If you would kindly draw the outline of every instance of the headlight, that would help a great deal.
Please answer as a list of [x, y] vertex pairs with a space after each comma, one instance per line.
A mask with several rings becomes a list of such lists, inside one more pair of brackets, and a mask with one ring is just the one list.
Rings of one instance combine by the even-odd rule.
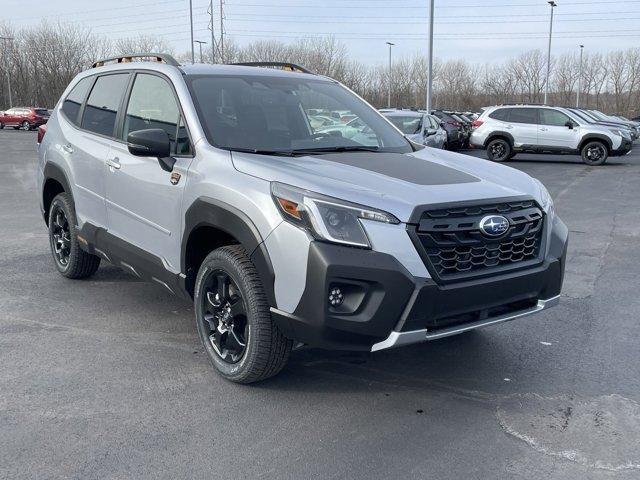
[[540, 192], [541, 206], [546, 213], [550, 216], [553, 216], [554, 212], [554, 203], [552, 198], [545, 186], [537, 179], [534, 178], [534, 180], [538, 186]]
[[615, 135], [623, 137], [626, 136], [624, 132], [622, 130], [618, 129], [609, 129], [609, 131]]
[[372, 247], [360, 222], [363, 219], [386, 223], [397, 224], [401, 222], [395, 217], [388, 213], [322, 195], [280, 183], [272, 182], [271, 187], [272, 196], [284, 219], [297, 226], [308, 231], [317, 239], [343, 244], [368, 248]]

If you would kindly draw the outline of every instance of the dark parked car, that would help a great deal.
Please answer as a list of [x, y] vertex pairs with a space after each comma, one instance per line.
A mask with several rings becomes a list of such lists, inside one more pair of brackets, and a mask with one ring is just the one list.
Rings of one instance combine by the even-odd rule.
[[455, 150], [460, 149], [468, 138], [465, 133], [463, 124], [459, 119], [441, 110], [435, 110], [431, 112], [442, 121], [442, 127], [447, 131], [448, 139], [448, 148], [451, 150]]
[[49, 118], [49, 111], [44, 108], [22, 107], [15, 107], [3, 112], [0, 116], [0, 129], [5, 127], [5, 126], [17, 129], [21, 128], [25, 130], [34, 129], [46, 123]]

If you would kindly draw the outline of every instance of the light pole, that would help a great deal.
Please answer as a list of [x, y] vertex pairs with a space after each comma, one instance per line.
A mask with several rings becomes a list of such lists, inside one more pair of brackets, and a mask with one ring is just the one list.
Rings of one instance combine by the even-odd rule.
[[192, 0], [189, 0], [190, 18], [190, 26], [191, 48], [191, 61], [193, 65], [195, 62], [194, 39], [194, 35], [193, 16], [193, 9]]
[[549, 81], [550, 72], [551, 52], [552, 33], [553, 25], [554, 8], [557, 6], [556, 2], [552, 0], [548, 1], [549, 6], [550, 4], [551, 10], [550, 23], [549, 34], [548, 47], [547, 64], [546, 79], [545, 83], [544, 104], [546, 105], [548, 101]]
[[581, 82], [583, 74], [583, 55], [584, 45], [579, 45], [580, 47], [580, 64], [578, 82], [577, 91], [576, 108], [580, 108], [580, 100], [581, 86]]
[[392, 64], [392, 48], [395, 44], [391, 42], [386, 42], [386, 43], [389, 47], [389, 66], [388, 87], [388, 100], [387, 107], [391, 109], [391, 86]]
[[11, 82], [9, 68], [9, 62], [8, 58], [9, 54], [9, 49], [6, 47], [7, 43], [13, 41], [13, 37], [0, 37], [3, 42], [5, 46], [5, 69], [7, 80], [8, 92], [9, 108], [12, 108], [12, 103]]
[[211, 38], [212, 52], [212, 56], [211, 63], [215, 65], [215, 46], [214, 23], [214, 17], [213, 0], [210, 0], [209, 12], [210, 16], [210, 22]]
[[429, 35], [428, 58], [428, 72], [426, 98], [426, 107], [427, 113], [431, 113], [432, 107], [432, 92], [433, 84], [432, 80], [433, 76], [433, 50], [434, 28], [434, 0], [430, 0], [429, 27]]
[[199, 44], [200, 62], [200, 63], [204, 63], [203, 60], [202, 46], [203, 44], [207, 44], [207, 42], [203, 41], [195, 40], [194, 42]]

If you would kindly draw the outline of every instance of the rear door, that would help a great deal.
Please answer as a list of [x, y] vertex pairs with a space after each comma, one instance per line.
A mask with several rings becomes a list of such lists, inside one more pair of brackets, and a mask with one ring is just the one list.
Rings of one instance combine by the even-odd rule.
[[[181, 202], [188, 168], [192, 159], [190, 142], [175, 92], [169, 80], [159, 74], [138, 72], [135, 76], [124, 111], [120, 136], [123, 141], [112, 148], [108, 160], [109, 168], [106, 181], [106, 200], [109, 233], [119, 237], [160, 259], [167, 269], [176, 273], [180, 270], [180, 241], [182, 225]], [[130, 154], [124, 141], [130, 132], [147, 129], [163, 129], [168, 133], [176, 162], [172, 173], [161, 169], [157, 158], [134, 156]]]
[[[551, 147], [554, 149], [576, 149], [579, 143], [580, 132], [577, 124], [571, 120], [569, 116], [557, 110], [548, 108], [540, 108], [539, 113], [540, 123], [539, 128], [538, 141], [540, 148]], [[575, 128], [570, 128], [566, 125], [569, 121]]]
[[15, 108], [11, 108], [5, 112], [3, 119], [3, 124], [6, 126], [13, 126], [17, 124], [17, 109]]
[[64, 100], [61, 109], [61, 122], [62, 140], [57, 147], [60, 152], [67, 160], [75, 186], [74, 191], [75, 208], [80, 224], [88, 222], [97, 227], [106, 228], [105, 185], [106, 168], [105, 164], [110, 148], [115, 141], [114, 136], [117, 111], [124, 94], [129, 77], [129, 73], [117, 73], [82, 79]]
[[525, 108], [515, 107], [509, 109], [505, 120], [507, 131], [514, 137], [514, 145], [517, 147], [526, 147], [528, 146], [536, 148], [538, 144], [538, 108]]

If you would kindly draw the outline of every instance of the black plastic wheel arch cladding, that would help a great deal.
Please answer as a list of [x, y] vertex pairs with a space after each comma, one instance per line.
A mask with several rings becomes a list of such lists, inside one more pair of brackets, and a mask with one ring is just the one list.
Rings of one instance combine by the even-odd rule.
[[51, 198], [45, 198], [45, 188], [49, 180], [53, 180], [60, 184], [65, 192], [73, 198], [73, 195], [70, 186], [70, 184], [64, 171], [61, 166], [48, 162], [45, 166], [43, 172], [44, 179], [41, 192], [43, 203], [43, 212], [45, 223], [48, 223], [48, 208], [55, 195], [51, 196]]
[[[200, 197], [190, 206], [185, 215], [185, 225], [181, 247], [181, 271], [189, 277], [190, 273], [198, 274], [195, 272], [187, 272], [187, 250], [190, 234], [201, 227], [211, 227], [221, 231], [234, 239], [244, 248], [258, 272], [262, 281], [263, 288], [270, 306], [276, 306], [274, 287], [275, 273], [268, 252], [261, 236], [256, 226], [244, 212], [231, 205], [209, 197]], [[212, 244], [217, 243], [212, 238]]]

